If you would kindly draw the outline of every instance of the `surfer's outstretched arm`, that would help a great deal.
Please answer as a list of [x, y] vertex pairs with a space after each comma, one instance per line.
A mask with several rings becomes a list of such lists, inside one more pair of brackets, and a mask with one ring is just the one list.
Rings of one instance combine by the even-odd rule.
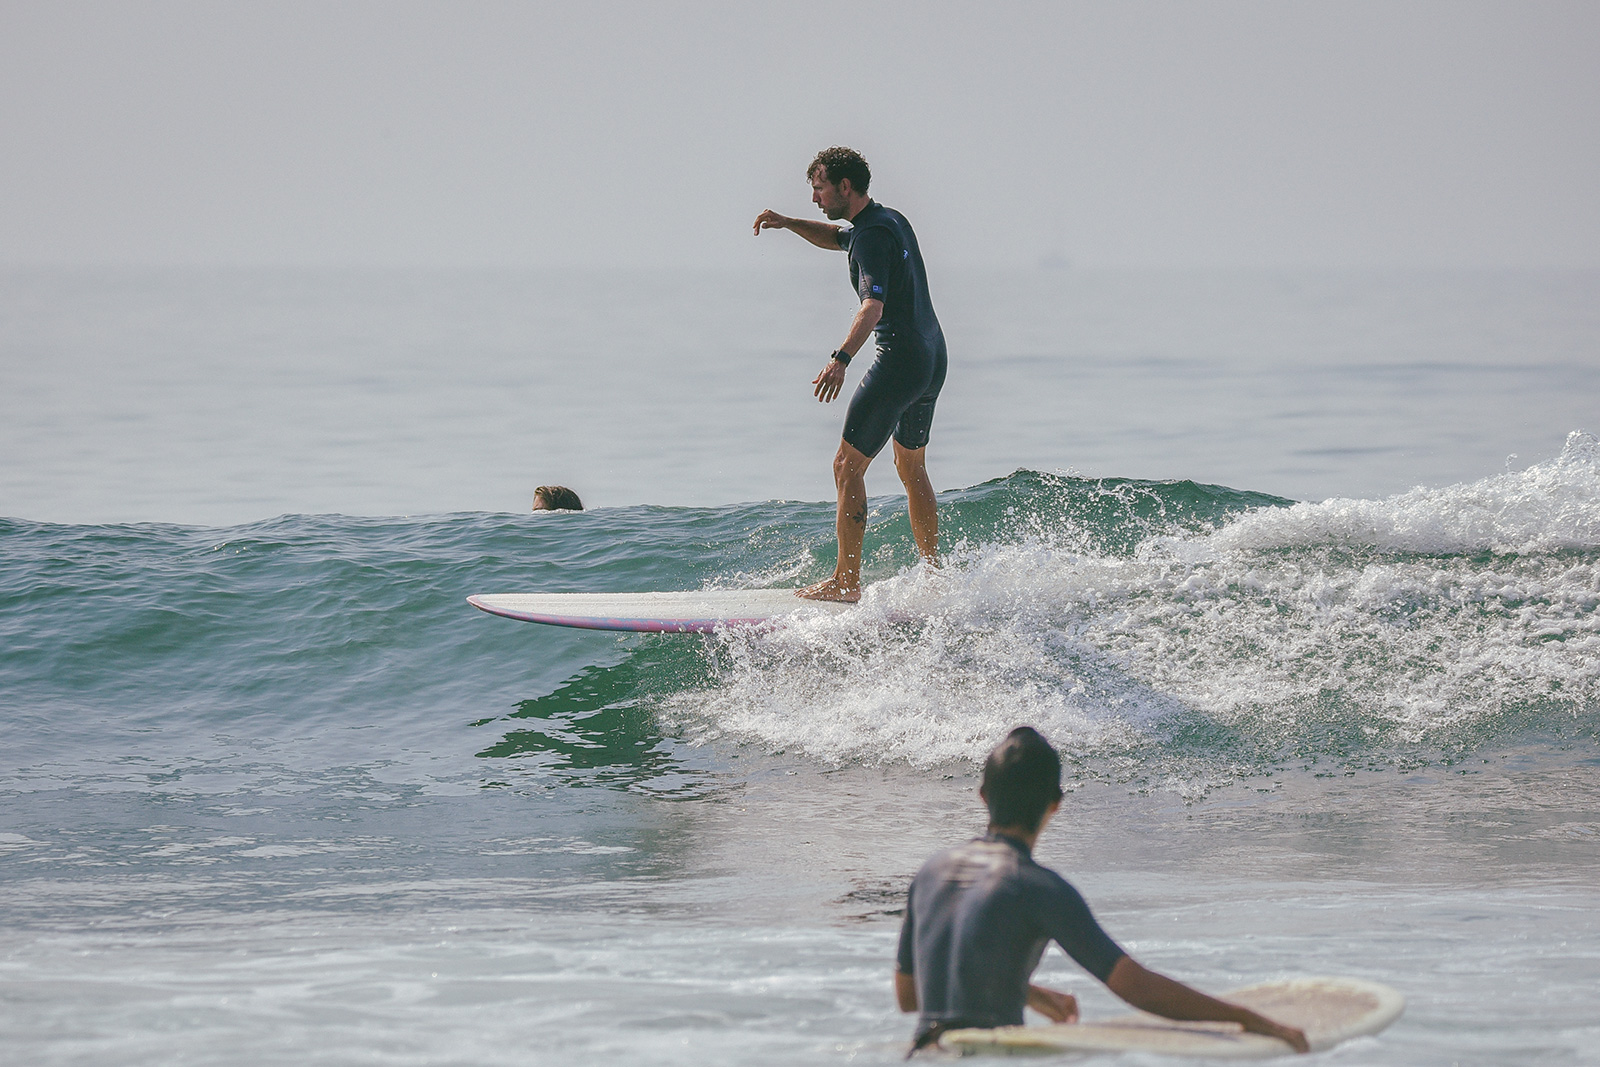
[[789, 229], [819, 248], [832, 251], [843, 251], [839, 238], [842, 227], [829, 223], [787, 217], [769, 209], [762, 212], [755, 221], [753, 232], [757, 235], [764, 229], [777, 228]]
[[1309, 1046], [1302, 1030], [1276, 1023], [1247, 1008], [1216, 999], [1142, 966], [1130, 957], [1124, 955], [1114, 966], [1105, 983], [1109, 989], [1134, 1007], [1171, 1019], [1189, 1021], [1221, 1021], [1238, 1023], [1247, 1031], [1281, 1039], [1300, 1053], [1309, 1052]]

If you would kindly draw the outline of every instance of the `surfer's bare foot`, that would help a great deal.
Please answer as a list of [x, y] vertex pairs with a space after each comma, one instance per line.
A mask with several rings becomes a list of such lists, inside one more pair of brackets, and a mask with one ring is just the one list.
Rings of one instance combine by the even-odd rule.
[[836, 579], [831, 578], [815, 584], [795, 590], [795, 596], [806, 599], [850, 603], [858, 603], [861, 595], [859, 587], [847, 588], [840, 586]]

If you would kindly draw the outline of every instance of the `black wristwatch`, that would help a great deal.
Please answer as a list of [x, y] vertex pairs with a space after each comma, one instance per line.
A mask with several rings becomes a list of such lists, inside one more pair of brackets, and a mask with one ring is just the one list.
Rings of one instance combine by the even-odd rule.
[[847, 353], [843, 349], [839, 349], [832, 352], [831, 359], [848, 366], [853, 357]]

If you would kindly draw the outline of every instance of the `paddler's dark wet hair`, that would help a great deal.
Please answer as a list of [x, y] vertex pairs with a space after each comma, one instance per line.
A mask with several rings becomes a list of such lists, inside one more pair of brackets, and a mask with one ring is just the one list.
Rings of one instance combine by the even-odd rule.
[[825, 180], [834, 186], [848, 178], [856, 193], [866, 194], [870, 183], [870, 170], [866, 160], [855, 150], [840, 146], [833, 146], [820, 151], [806, 171], [808, 180], [815, 176], [820, 169]]
[[991, 824], [1000, 827], [1020, 827], [1031, 831], [1037, 828], [1047, 808], [1063, 796], [1060, 784], [1060, 760], [1058, 754], [1045, 738], [1030, 726], [1015, 728], [988, 756], [982, 771], [982, 794], [989, 811]]
[[564, 486], [540, 486], [535, 489], [533, 510], [565, 510], [580, 511], [584, 510], [580, 498], [573, 490]]

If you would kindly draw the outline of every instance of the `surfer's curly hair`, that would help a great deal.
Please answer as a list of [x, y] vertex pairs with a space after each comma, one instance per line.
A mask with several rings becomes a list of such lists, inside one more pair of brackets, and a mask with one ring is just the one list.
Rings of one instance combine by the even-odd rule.
[[1032, 831], [1037, 829], [1047, 808], [1063, 797], [1060, 781], [1061, 767], [1059, 756], [1047, 740], [1032, 727], [1023, 726], [1015, 729], [988, 755], [983, 768], [981, 794], [989, 811], [991, 824], [997, 827], [1017, 827]]
[[826, 181], [835, 186], [847, 178], [856, 192], [865, 194], [869, 187], [871, 175], [867, 162], [856, 150], [841, 146], [833, 146], [818, 152], [807, 171], [807, 180], [813, 178], [819, 170]]

